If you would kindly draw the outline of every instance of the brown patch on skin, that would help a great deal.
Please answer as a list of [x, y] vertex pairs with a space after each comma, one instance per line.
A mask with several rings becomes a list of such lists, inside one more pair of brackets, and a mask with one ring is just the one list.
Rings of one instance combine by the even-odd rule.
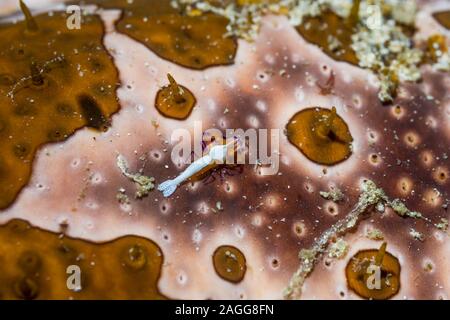
[[216, 273], [223, 279], [227, 281], [235, 283], [239, 283], [244, 278], [246, 270], [246, 261], [245, 257], [241, 251], [235, 247], [231, 246], [224, 245], [219, 247], [214, 251], [213, 258], [213, 262]]
[[35, 153], [39, 146], [49, 142], [57, 142], [65, 140], [77, 130], [85, 126], [105, 130], [108, 125], [108, 118], [119, 109], [115, 93], [117, 82], [117, 71], [102, 42], [104, 31], [102, 22], [98, 16], [83, 16], [82, 29], [69, 30], [66, 25], [67, 13], [56, 12], [51, 16], [44, 13], [33, 18], [26, 7], [22, 4], [27, 20], [13, 24], [0, 24], [0, 37], [5, 44], [0, 50], [0, 106], [0, 143], [2, 147], [0, 153], [0, 177], [2, 182], [0, 186], [0, 209], [8, 207], [13, 201], [23, 186], [28, 182]]
[[116, 23], [117, 30], [140, 42], [162, 58], [185, 67], [200, 70], [213, 66], [233, 64], [238, 44], [235, 39], [223, 36], [227, 33], [226, 27], [229, 19], [211, 13], [194, 16], [190, 16], [181, 13], [172, 7], [169, 0], [135, 0], [131, 3], [119, 0], [106, 1], [86, 1], [90, 3], [96, 3], [103, 8], [116, 8], [124, 10], [121, 18]]
[[[355, 53], [351, 47], [352, 42], [351, 38], [354, 26], [350, 23], [346, 23], [346, 20], [340, 17], [330, 10], [327, 10], [317, 17], [306, 17], [300, 25], [296, 27], [297, 30], [302, 36], [306, 40], [319, 46], [324, 52], [335, 60], [348, 62], [354, 65], [358, 65], [358, 60]], [[339, 42], [338, 46], [330, 45], [331, 36]]]
[[[382, 300], [388, 299], [397, 294], [400, 288], [400, 264], [397, 258], [385, 251], [386, 249], [386, 242], [378, 249], [361, 250], [352, 257], [348, 263], [345, 270], [348, 286], [360, 296], [367, 299]], [[368, 282], [373, 283], [368, 278], [375, 275], [375, 271], [368, 269], [372, 264], [381, 268], [380, 279], [380, 289], [369, 289], [367, 284]]]
[[[0, 227], [0, 261], [2, 265], [2, 272], [0, 276], [0, 299], [160, 299], [166, 299], [159, 293], [157, 285], [163, 261], [163, 256], [158, 246], [152, 241], [136, 236], [126, 236], [106, 243], [98, 244], [63, 236], [34, 227], [22, 220], [15, 219]], [[71, 265], [77, 265], [81, 271], [81, 291], [72, 291], [67, 288], [66, 282], [71, 273], [66, 273], [66, 269]]]
[[337, 115], [334, 106], [331, 110], [320, 108], [311, 108], [305, 109], [295, 114], [289, 121], [286, 127], [288, 140], [295, 146], [310, 160], [320, 164], [329, 165], [333, 165], [343, 161], [349, 157], [351, 153], [351, 143], [353, 139], [350, 133], [347, 125], [341, 117]]
[[160, 89], [156, 95], [155, 106], [160, 113], [166, 117], [181, 120], [186, 119], [190, 114], [192, 110], [196, 103], [196, 99], [191, 91], [185, 87], [178, 84], [172, 76], [169, 74], [167, 75], [169, 82], [169, 84]]
[[433, 17], [443, 26], [447, 29], [450, 29], [450, 11], [445, 11], [441, 12], [438, 12], [433, 14]]

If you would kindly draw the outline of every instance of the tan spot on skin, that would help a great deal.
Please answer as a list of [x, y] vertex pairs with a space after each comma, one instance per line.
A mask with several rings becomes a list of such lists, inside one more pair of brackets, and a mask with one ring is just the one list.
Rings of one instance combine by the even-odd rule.
[[428, 205], [432, 207], [436, 207], [440, 205], [442, 201], [441, 193], [436, 189], [430, 189], [424, 192], [423, 199]]
[[278, 207], [281, 201], [280, 196], [272, 194], [268, 196], [267, 197], [265, 202], [267, 207], [271, 209], [274, 209]]
[[447, 168], [445, 167], [440, 166], [433, 170], [433, 176], [434, 180], [440, 184], [444, 184], [448, 182], [449, 178], [449, 172]]
[[434, 161], [434, 155], [432, 151], [426, 150], [422, 152], [421, 151], [420, 157], [421, 161], [425, 167], [429, 167], [433, 165]]
[[304, 223], [299, 221], [300, 222], [295, 222], [292, 227], [292, 229], [294, 233], [297, 237], [301, 237], [305, 236], [307, 232], [306, 227]]
[[378, 166], [380, 165], [382, 161], [381, 157], [377, 154], [373, 153], [374, 154], [370, 154], [368, 159], [370, 164], [375, 165], [373, 166]]
[[414, 132], [410, 131], [411, 132], [407, 132], [404, 136], [404, 141], [407, 146], [414, 148], [418, 146], [420, 142], [420, 138], [418, 134]]
[[335, 203], [331, 201], [327, 201], [324, 206], [324, 209], [326, 213], [332, 216], [335, 216], [339, 214], [339, 209], [336, 203]]
[[396, 105], [391, 108], [391, 114], [397, 119], [402, 119], [405, 115], [406, 113], [404, 107], [400, 106], [401, 105]]
[[407, 196], [411, 194], [413, 186], [413, 182], [410, 178], [404, 177], [403, 177], [399, 179], [397, 183], [397, 189], [399, 193], [403, 196]]

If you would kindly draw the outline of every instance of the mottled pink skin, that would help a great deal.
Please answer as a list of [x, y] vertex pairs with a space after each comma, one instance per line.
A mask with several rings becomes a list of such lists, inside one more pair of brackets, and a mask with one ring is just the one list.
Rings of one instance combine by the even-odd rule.
[[[174, 298], [281, 298], [283, 289], [298, 266], [297, 252], [310, 245], [321, 233], [349, 211], [358, 198], [361, 179], [371, 178], [392, 197], [403, 197], [410, 208], [420, 211], [434, 221], [450, 216], [441, 206], [449, 197], [449, 179], [438, 183], [433, 177], [433, 169], [439, 167], [450, 169], [444, 153], [449, 153], [450, 131], [449, 75], [435, 72], [425, 65], [422, 83], [402, 85], [400, 97], [394, 102], [402, 107], [400, 116], [378, 102], [376, 79], [370, 72], [331, 59], [315, 46], [305, 42], [283, 17], [265, 17], [260, 35], [253, 45], [240, 40], [235, 65], [211, 68], [201, 72], [186, 69], [161, 59], [136, 41], [113, 31], [112, 22], [117, 12], [104, 13], [108, 32], [104, 43], [115, 59], [122, 85], [118, 92], [122, 109], [113, 117], [112, 126], [106, 134], [83, 129], [64, 142], [43, 147], [36, 157], [31, 181], [11, 207], [0, 214], [1, 223], [14, 218], [26, 219], [36, 226], [57, 232], [63, 219], [69, 222], [68, 235], [100, 242], [128, 234], [142, 235], [157, 242], [166, 257], [159, 286], [162, 293]], [[308, 160], [283, 137], [280, 144], [280, 175], [262, 176], [251, 166], [246, 166], [242, 174], [209, 184], [182, 185], [169, 200], [156, 190], [142, 200], [132, 200], [130, 207], [121, 207], [116, 199], [117, 189], [124, 187], [131, 199], [135, 189], [133, 184], [122, 175], [116, 165], [116, 154], [124, 154], [134, 172], [142, 166], [139, 156], [148, 155], [144, 173], [155, 177], [158, 183], [175, 176], [183, 169], [170, 160], [170, 132], [180, 127], [192, 130], [194, 121], [203, 120], [203, 128], [247, 128], [251, 126], [282, 129], [295, 112], [311, 106], [336, 107], [339, 115], [347, 122], [354, 139], [354, 153], [348, 160], [327, 169]], [[363, 232], [369, 223], [385, 233], [389, 251], [402, 263], [401, 290], [395, 298], [447, 298], [450, 294], [448, 236], [423, 222], [400, 218], [391, 212], [374, 215], [345, 237], [351, 247], [346, 257], [327, 267], [321, 262], [305, 284], [303, 298], [339, 299], [341, 290], [346, 298], [358, 298], [346, 287], [344, 269], [350, 257], [360, 249], [379, 247], [380, 243], [366, 239]], [[154, 109], [154, 98], [158, 89], [167, 83], [166, 73], [171, 73], [179, 83], [187, 86], [197, 98], [197, 106], [186, 121], [167, 120]], [[210, 258], [216, 247], [224, 244], [235, 245], [245, 254], [248, 266], [244, 280], [238, 284], [231, 284], [217, 277]], [[338, 215], [330, 215], [325, 209], [329, 203], [317, 194], [332, 184], [338, 186], [346, 193], [347, 199], [338, 206]], [[418, 17], [419, 36], [429, 34], [428, 26], [449, 34], [438, 24], [431, 23], [427, 6]], [[321, 96], [316, 82], [325, 83], [332, 69], [336, 79], [333, 95]], [[413, 239], [409, 233], [411, 227], [428, 235], [424, 243]], [[301, 220], [307, 228], [303, 236], [295, 235], [293, 225]], [[423, 259], [429, 259], [435, 267], [432, 273], [423, 272]], [[412, 192], [403, 192], [399, 184], [402, 178], [412, 184]], [[419, 139], [417, 145], [408, 145], [405, 137], [409, 132]], [[432, 161], [427, 164], [422, 161], [423, 152], [432, 153]], [[373, 165], [368, 159], [376, 152], [382, 161]], [[221, 200], [224, 210], [215, 215], [212, 209]], [[432, 204], [429, 199], [434, 189], [441, 193]], [[272, 70], [274, 74], [261, 80], [259, 73]], [[150, 120], [158, 120], [159, 128], [153, 127]], [[271, 260], [278, 259], [278, 267], [273, 268]], [[160, 158], [152, 156], [156, 150]], [[431, 94], [436, 100], [426, 99]]]

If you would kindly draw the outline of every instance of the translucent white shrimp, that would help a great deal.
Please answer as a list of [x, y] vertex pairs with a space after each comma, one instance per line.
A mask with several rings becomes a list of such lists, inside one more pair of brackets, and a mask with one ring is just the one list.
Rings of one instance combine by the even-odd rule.
[[163, 193], [164, 197], [168, 197], [173, 194], [178, 186], [187, 179], [200, 171], [215, 161], [222, 162], [225, 160], [227, 153], [228, 147], [232, 144], [234, 148], [236, 141], [235, 140], [225, 145], [219, 145], [213, 146], [209, 152], [209, 154], [199, 159], [194, 162], [185, 170], [178, 176], [174, 179], [165, 181], [158, 186], [158, 190]]

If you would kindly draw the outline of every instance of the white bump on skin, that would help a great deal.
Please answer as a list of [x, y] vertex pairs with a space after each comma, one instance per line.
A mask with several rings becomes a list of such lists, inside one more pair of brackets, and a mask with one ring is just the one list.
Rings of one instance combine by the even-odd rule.
[[144, 106], [140, 104], [137, 104], [135, 107], [135, 108], [137, 112], [137, 113], [142, 114], [144, 111]]
[[268, 111], [267, 110], [267, 105], [264, 101], [260, 100], [259, 99], [256, 103], [256, 107], [259, 111], [264, 112]]
[[76, 158], [72, 160], [70, 165], [71, 165], [72, 168], [78, 168], [78, 167], [80, 164], [81, 160], [78, 158]]
[[121, 205], [120, 203], [120, 208], [123, 212], [130, 213], [132, 210], [132, 205], [127, 203], [122, 203]]
[[159, 163], [160, 162], [162, 162], [164, 158], [164, 153], [159, 150], [155, 149], [149, 152], [149, 154], [152, 160]]
[[328, 77], [328, 75], [329, 77], [332, 71], [329, 65], [324, 63], [325, 64], [321, 64], [319, 69], [322, 74]]
[[297, 53], [293, 53], [291, 56], [291, 61], [294, 63], [298, 63], [302, 61], [302, 57], [301, 55]]
[[254, 214], [252, 218], [252, 222], [251, 222], [253, 226], [260, 227], [262, 225], [263, 221], [263, 217], [259, 214]]
[[264, 60], [265, 58], [265, 61], [269, 64], [273, 64], [275, 63], [275, 59], [272, 55], [268, 54], [266, 54]]
[[367, 138], [369, 143], [376, 143], [378, 141], [379, 135], [378, 133], [373, 130], [369, 129], [367, 129]]
[[202, 214], [208, 214], [210, 210], [209, 205], [205, 202], [203, 201], [199, 203], [197, 207], [197, 211]]
[[315, 191], [315, 187], [311, 184], [313, 183], [307, 182], [305, 182], [304, 185], [304, 189], [309, 193], [313, 193]]
[[101, 173], [97, 172], [96, 172], [92, 175], [91, 179], [91, 183], [95, 185], [101, 184], [103, 182], [103, 178]]
[[344, 82], [348, 84], [352, 82], [353, 82], [353, 78], [352, 78], [351, 74], [347, 73], [343, 73], [345, 74], [342, 74], [342, 78]]
[[262, 83], [265, 83], [269, 81], [270, 77], [267, 73], [268, 72], [262, 71], [258, 71], [256, 75], [256, 79]]
[[168, 214], [170, 211], [171, 207], [169, 202], [165, 200], [164, 199], [160, 205], [160, 207], [161, 213], [166, 214]]
[[192, 236], [192, 240], [195, 244], [199, 244], [201, 241], [203, 237], [203, 236], [200, 230], [196, 229], [193, 232]]
[[434, 117], [430, 115], [429, 117], [428, 115], [425, 121], [425, 124], [429, 127], [434, 129], [438, 128], [438, 123], [435, 117]]
[[164, 241], [168, 243], [172, 242], [171, 241], [171, 237], [169, 233], [167, 232], [163, 232], [162, 235], [163, 242]]
[[355, 108], [360, 109], [362, 106], [362, 100], [360, 96], [361, 95], [355, 94], [352, 97], [352, 103]]
[[97, 210], [99, 207], [98, 203], [95, 202], [95, 201], [89, 200], [91, 201], [87, 201], [85, 205], [88, 208], [92, 210]]
[[247, 123], [250, 124], [248, 125], [254, 128], [258, 128], [260, 125], [258, 118], [254, 115], [250, 115], [247, 119]]
[[217, 110], [217, 106], [216, 102], [212, 99], [208, 99], [207, 102], [207, 106], [210, 111], [215, 111]]
[[183, 286], [187, 283], [188, 278], [186, 273], [184, 271], [180, 271], [177, 276], [177, 283]]
[[225, 82], [228, 87], [233, 88], [236, 86], [236, 83], [234, 79], [228, 77], [228, 78], [225, 79]]
[[305, 98], [305, 94], [303, 89], [301, 88], [297, 88], [295, 91], [295, 97], [297, 102], [303, 102]]
[[236, 235], [239, 239], [243, 239], [245, 235], [245, 229], [241, 226], [236, 226], [234, 229], [234, 231]]

